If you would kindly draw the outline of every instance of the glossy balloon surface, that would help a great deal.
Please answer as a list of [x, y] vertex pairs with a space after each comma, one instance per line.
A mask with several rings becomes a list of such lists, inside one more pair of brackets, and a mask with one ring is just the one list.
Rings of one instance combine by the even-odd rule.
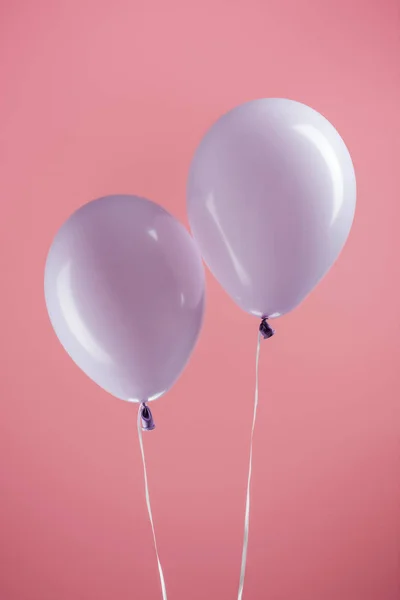
[[118, 398], [134, 401], [150, 400], [159, 397], [172, 386], [182, 371], [195, 345], [202, 323], [204, 308], [204, 273], [200, 255], [191, 236], [175, 218], [155, 203], [133, 196], [109, 196], [90, 202], [75, 212], [59, 230], [49, 251], [45, 271], [45, 297], [51, 323], [64, 348], [81, 369], [100, 386]]
[[191, 228], [207, 265], [228, 293], [242, 309], [257, 316], [277, 317], [295, 308], [308, 294], [326, 273], [337, 258], [350, 232], [356, 206], [356, 181], [351, 157], [341, 136], [326, 118], [305, 104], [285, 99], [262, 99], [247, 103], [232, 110], [217, 121], [203, 138], [192, 161], [187, 188], [187, 205]]

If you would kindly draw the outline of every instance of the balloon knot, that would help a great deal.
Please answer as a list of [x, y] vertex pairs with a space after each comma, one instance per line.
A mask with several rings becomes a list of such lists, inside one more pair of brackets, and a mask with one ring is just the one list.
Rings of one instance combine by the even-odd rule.
[[155, 429], [155, 423], [150, 408], [145, 404], [147, 403], [143, 402], [142, 401], [140, 411], [142, 426], [142, 430], [145, 431], [150, 431]]
[[275, 334], [275, 330], [271, 328], [267, 321], [267, 318], [263, 318], [260, 325], [259, 330], [264, 339], [267, 339], [271, 337]]

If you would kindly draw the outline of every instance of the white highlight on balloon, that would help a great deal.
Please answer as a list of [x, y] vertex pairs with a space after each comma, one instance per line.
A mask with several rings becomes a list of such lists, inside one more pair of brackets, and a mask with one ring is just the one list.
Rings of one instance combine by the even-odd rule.
[[344, 198], [344, 181], [341, 166], [335, 151], [323, 133], [314, 126], [309, 124], [299, 124], [294, 125], [294, 129], [304, 136], [315, 145], [322, 156], [330, 172], [333, 186], [333, 209], [330, 224], [334, 222], [340, 211]]
[[213, 218], [214, 222], [217, 227], [226, 248], [232, 260], [233, 265], [237, 275], [242, 285], [248, 286], [251, 282], [249, 277], [236, 255], [220, 223], [216, 208], [213, 194], [209, 194], [206, 201], [206, 206]]
[[82, 347], [96, 360], [103, 363], [108, 364], [113, 362], [109, 355], [97, 342], [87, 328], [78, 311], [71, 289], [71, 263], [67, 263], [61, 270], [57, 278], [56, 285], [56, 289], [60, 308], [66, 323], [70, 331]]
[[153, 238], [156, 241], [158, 241], [158, 235], [157, 231], [153, 229], [149, 229], [148, 232], [149, 236]]

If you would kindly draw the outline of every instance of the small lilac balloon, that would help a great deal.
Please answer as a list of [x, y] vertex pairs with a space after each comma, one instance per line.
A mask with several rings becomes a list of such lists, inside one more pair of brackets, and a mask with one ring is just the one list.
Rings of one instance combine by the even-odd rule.
[[352, 160], [344, 142], [337, 131], [321, 114], [301, 103], [285, 99], [262, 99], [247, 103], [232, 110], [217, 121], [203, 138], [191, 164], [187, 190], [187, 203], [190, 225], [206, 263], [224, 288], [242, 309], [259, 317], [277, 317], [291, 311], [304, 299], [330, 268], [342, 250], [351, 229], [356, 205], [356, 181]]
[[154, 400], [170, 389], [183, 370], [196, 343], [202, 324], [204, 309], [205, 289], [204, 272], [200, 254], [190, 234], [175, 218], [155, 203], [135, 196], [120, 195], [101, 198], [88, 203], [75, 212], [58, 231], [48, 254], [45, 270], [45, 298], [51, 323], [62, 345], [78, 366], [103, 389], [120, 399], [139, 402]]

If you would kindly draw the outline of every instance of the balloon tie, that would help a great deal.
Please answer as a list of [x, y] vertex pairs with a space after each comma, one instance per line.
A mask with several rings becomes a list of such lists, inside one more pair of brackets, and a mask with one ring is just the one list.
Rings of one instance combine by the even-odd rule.
[[151, 507], [147, 473], [145, 455], [143, 441], [143, 436], [142, 432], [153, 430], [155, 426], [151, 411], [147, 405], [143, 402], [139, 407], [137, 424], [139, 443], [140, 447], [144, 473], [145, 495], [148, 514], [152, 530], [153, 538], [157, 561], [162, 594], [163, 600], [167, 600], [166, 586], [163, 572], [159, 556], [152, 511]]
[[259, 327], [259, 330], [264, 339], [267, 339], [271, 337], [275, 334], [275, 330], [271, 328], [269, 324], [268, 323], [267, 318], [263, 318]]
[[143, 431], [150, 431], [155, 429], [155, 423], [150, 409], [146, 404], [145, 402], [142, 402], [139, 409], [140, 418], [141, 422], [141, 426]]
[[250, 507], [252, 468], [253, 446], [253, 442], [257, 413], [259, 393], [258, 392], [259, 370], [260, 344], [262, 339], [267, 339], [273, 336], [275, 332], [269, 325], [266, 318], [264, 318], [261, 323], [259, 328], [256, 353], [256, 367], [254, 407], [250, 444], [250, 453], [247, 485], [245, 515], [244, 532], [241, 567], [239, 585], [238, 600], [242, 600], [244, 585], [247, 560], [247, 556], [249, 535]]

